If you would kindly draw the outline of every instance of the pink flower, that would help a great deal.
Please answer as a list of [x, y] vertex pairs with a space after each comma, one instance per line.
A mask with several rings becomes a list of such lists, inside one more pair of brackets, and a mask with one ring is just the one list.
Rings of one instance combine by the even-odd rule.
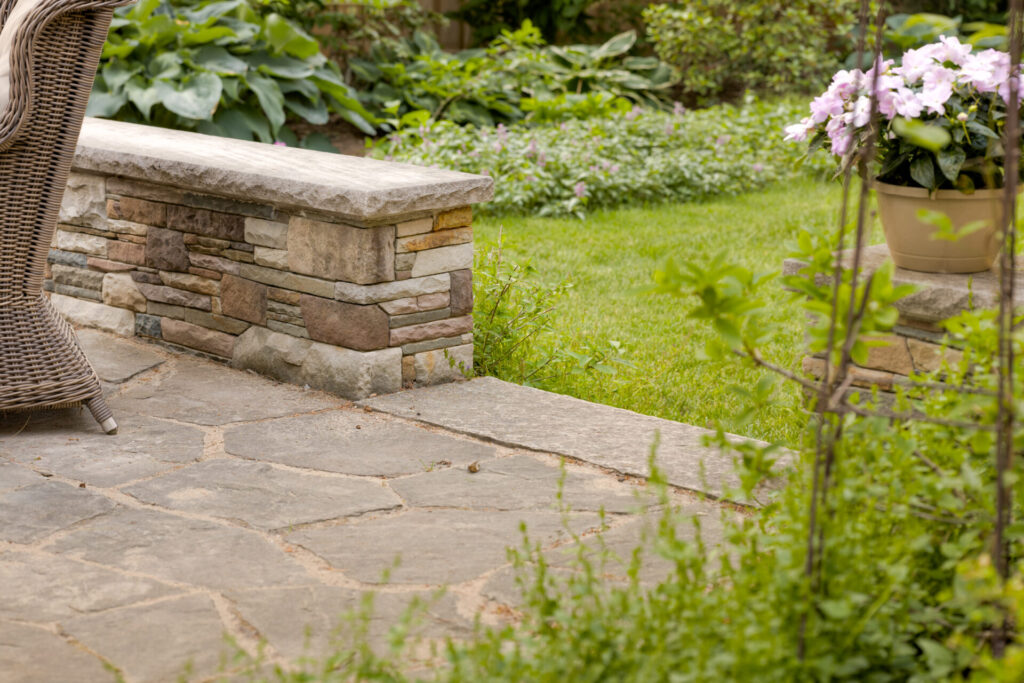
[[945, 113], [944, 105], [952, 95], [952, 88], [957, 74], [950, 69], [935, 65], [923, 74], [923, 87], [919, 97], [920, 101], [929, 111], [940, 115]]
[[816, 126], [811, 117], [806, 117], [798, 123], [790, 125], [785, 128], [786, 135], [784, 139], [787, 141], [803, 141], [815, 130]]
[[764, 169], [764, 167], [762, 163], [756, 162], [751, 166], [751, 170], [756, 173], [761, 173]]
[[937, 48], [941, 49], [941, 45], [933, 44], [914, 50], [909, 50], [903, 54], [901, 66], [893, 70], [897, 74], [903, 77], [907, 85], [913, 85], [923, 76], [926, 71], [935, 65], [934, 54]]
[[951, 62], [959, 66], [963, 64], [968, 58], [973, 50], [970, 44], [961, 44], [957, 37], [948, 37], [944, 36], [940, 36], [939, 42], [943, 48], [936, 57], [936, 60], [943, 63], [947, 62]]
[[826, 131], [832, 142], [831, 148], [833, 154], [840, 156], [844, 155], [848, 150], [850, 146], [852, 134], [848, 129], [845, 121], [845, 117], [835, 117], [830, 120], [826, 126]]
[[862, 95], [856, 101], [852, 110], [849, 121], [856, 129], [867, 125], [870, 119], [871, 111], [871, 100], [866, 96]]
[[829, 89], [841, 98], [847, 98], [857, 90], [860, 86], [860, 81], [863, 74], [858, 68], [851, 71], [841, 70], [835, 74]]
[[962, 84], [970, 86], [982, 93], [988, 93], [995, 92], [1001, 84], [1007, 80], [1009, 73], [1009, 55], [1004, 52], [991, 49], [982, 52], [970, 55], [961, 68], [958, 80]]
[[[1005, 103], [1010, 103], [1010, 78], [1008, 78], [998, 86], [998, 93]], [[1017, 96], [1016, 98], [1019, 105], [1022, 98], [1022, 94], [1021, 90], [1024, 85], [1019, 77], [1012, 77], [1016, 82]]]
[[586, 191], [586, 185], [584, 181], [579, 181], [574, 188], [574, 193], [577, 198], [582, 199], [584, 198]]
[[830, 88], [828, 91], [814, 99], [811, 103], [810, 107], [814, 123], [820, 123], [825, 121], [831, 116], [837, 116], [843, 113], [844, 102], [843, 99], [837, 92]]
[[915, 118], [919, 116], [924, 107], [915, 93], [908, 88], [902, 86], [895, 94], [893, 103], [896, 113], [907, 118]]
[[676, 116], [682, 116], [685, 112], [685, 108], [681, 102], [675, 101], [673, 108], [673, 114]]

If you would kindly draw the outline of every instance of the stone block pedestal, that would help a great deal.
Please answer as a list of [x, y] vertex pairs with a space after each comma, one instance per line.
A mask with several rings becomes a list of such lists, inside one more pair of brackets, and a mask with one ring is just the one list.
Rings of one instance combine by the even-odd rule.
[[[911, 284], [918, 290], [895, 304], [900, 314], [899, 321], [890, 334], [883, 336], [886, 345], [872, 348], [866, 364], [852, 368], [853, 386], [863, 389], [876, 388], [885, 393], [913, 373], [933, 372], [941, 369], [944, 362], [957, 363], [960, 359], [960, 350], [942, 345], [946, 335], [939, 323], [971, 308], [984, 309], [998, 306], [999, 296], [998, 271], [994, 269], [969, 275], [925, 273], [896, 268], [893, 278], [894, 284]], [[890, 259], [888, 248], [884, 244], [867, 247], [862, 258], [864, 272], [871, 272]], [[808, 356], [801, 361], [805, 375], [817, 378], [823, 376], [824, 358]], [[796, 275], [805, 264], [793, 258], [784, 263], [784, 275]], [[1024, 303], [1024, 285], [1018, 285], [1016, 297]], [[1024, 277], [1018, 277], [1018, 283], [1024, 282]]]
[[450, 381], [472, 365], [472, 205], [492, 198], [494, 181], [486, 177], [214, 137], [110, 121], [86, 119], [50, 255], [45, 286], [59, 310], [74, 323], [125, 335], [153, 338], [275, 377], [354, 398], [396, 391], [402, 387]]

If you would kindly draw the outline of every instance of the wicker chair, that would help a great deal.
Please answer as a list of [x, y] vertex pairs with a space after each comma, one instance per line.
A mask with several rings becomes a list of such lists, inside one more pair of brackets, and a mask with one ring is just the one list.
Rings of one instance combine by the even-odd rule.
[[74, 331], [53, 308], [42, 291], [44, 269], [98, 61], [114, 8], [129, 0], [0, 0], [0, 231], [0, 412], [61, 408], [85, 403], [106, 433], [116, 433], [117, 425], [102, 395], [98, 377], [83, 354]]

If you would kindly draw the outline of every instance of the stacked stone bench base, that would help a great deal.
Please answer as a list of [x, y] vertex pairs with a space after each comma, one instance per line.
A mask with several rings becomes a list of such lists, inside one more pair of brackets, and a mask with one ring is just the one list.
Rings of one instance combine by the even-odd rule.
[[[224, 186], [189, 187], [114, 174], [124, 168], [111, 162], [109, 149], [99, 165], [95, 151], [78, 149], [86, 157], [71, 175], [44, 282], [56, 307], [73, 322], [128, 336], [135, 335], [190, 349], [280, 379], [356, 398], [399, 390], [403, 386], [434, 384], [458, 378], [472, 366], [472, 207], [451, 202], [487, 196], [491, 187], [463, 174], [449, 174], [448, 185], [470, 178], [477, 190], [439, 203], [428, 177], [418, 189], [421, 202], [407, 201], [388, 216], [386, 196], [372, 216], [317, 204], [303, 205], [291, 192], [222, 194]], [[329, 182], [335, 157], [171, 131], [198, 146], [247, 145], [246, 154], [261, 153], [261, 146], [279, 163], [318, 162]], [[126, 126], [125, 134], [148, 134], [152, 129], [108, 122], [87, 122], [87, 126]], [[358, 161], [371, 165], [367, 173], [386, 173], [391, 165], [347, 157], [346, 166]], [[347, 188], [335, 178], [333, 191], [343, 195]], [[411, 166], [399, 169], [408, 178]]]

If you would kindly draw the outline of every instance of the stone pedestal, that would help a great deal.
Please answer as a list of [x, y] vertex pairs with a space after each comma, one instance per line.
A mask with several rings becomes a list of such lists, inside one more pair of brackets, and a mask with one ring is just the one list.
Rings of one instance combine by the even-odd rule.
[[472, 204], [491, 199], [494, 181], [486, 177], [89, 118], [84, 125], [50, 255], [45, 286], [58, 309], [74, 323], [159, 340], [288, 381], [328, 390], [353, 398], [451, 380], [472, 366]]
[[[889, 344], [871, 349], [867, 363], [852, 368], [853, 386], [865, 389], [877, 388], [883, 392], [891, 392], [894, 386], [915, 372], [922, 373], [940, 370], [944, 360], [953, 363], [960, 361], [960, 351], [943, 346], [944, 333], [939, 323], [971, 308], [982, 309], [999, 306], [999, 275], [996, 269], [970, 275], [925, 273], [896, 268], [893, 278], [894, 284], [911, 284], [918, 290], [895, 304], [900, 314], [899, 322], [884, 339]], [[888, 249], [884, 244], [867, 247], [862, 258], [863, 272], [870, 273], [891, 258]], [[823, 374], [824, 362], [822, 357], [806, 356], [802, 362], [805, 374], [818, 379]], [[805, 264], [793, 258], [784, 263], [784, 275], [796, 275]], [[1024, 272], [1018, 279], [1016, 297], [1024, 303]]]

